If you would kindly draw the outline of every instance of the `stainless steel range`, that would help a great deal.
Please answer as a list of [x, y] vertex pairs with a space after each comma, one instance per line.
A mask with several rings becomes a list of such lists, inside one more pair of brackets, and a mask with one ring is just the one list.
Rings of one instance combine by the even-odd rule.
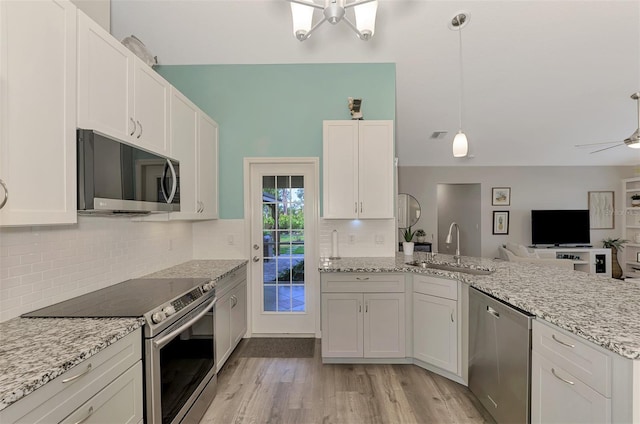
[[141, 317], [145, 319], [144, 333], [146, 422], [169, 424], [198, 422], [215, 396], [217, 379], [216, 374], [215, 341], [214, 337], [215, 285], [207, 279], [133, 279], [23, 315], [25, 317]]

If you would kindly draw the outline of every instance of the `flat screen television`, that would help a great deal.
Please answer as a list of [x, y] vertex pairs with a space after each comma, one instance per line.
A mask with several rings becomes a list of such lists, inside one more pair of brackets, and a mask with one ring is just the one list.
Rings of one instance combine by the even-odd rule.
[[590, 231], [589, 210], [531, 210], [532, 237], [532, 245], [590, 245]]

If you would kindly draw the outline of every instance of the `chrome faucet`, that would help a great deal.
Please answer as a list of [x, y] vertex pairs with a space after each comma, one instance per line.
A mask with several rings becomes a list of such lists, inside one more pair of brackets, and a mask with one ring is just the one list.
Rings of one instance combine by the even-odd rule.
[[451, 244], [452, 242], [452, 231], [455, 225], [456, 231], [456, 249], [454, 257], [454, 261], [455, 260], [457, 265], [461, 265], [461, 258], [459, 246], [460, 246], [459, 235], [459, 227], [457, 223], [456, 222], [452, 222], [449, 228], [448, 234], [445, 240], [446, 245], [447, 244]]

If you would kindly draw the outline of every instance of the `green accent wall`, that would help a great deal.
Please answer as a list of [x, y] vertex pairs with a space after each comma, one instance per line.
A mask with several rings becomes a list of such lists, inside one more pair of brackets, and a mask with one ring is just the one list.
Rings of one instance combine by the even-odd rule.
[[363, 98], [363, 119], [395, 119], [395, 63], [378, 64], [308, 64], [278, 65], [167, 65], [158, 67], [157, 71], [219, 124], [219, 183], [220, 219], [239, 219], [244, 217], [243, 204], [243, 157], [322, 157], [322, 120], [351, 119], [347, 104], [347, 97]]

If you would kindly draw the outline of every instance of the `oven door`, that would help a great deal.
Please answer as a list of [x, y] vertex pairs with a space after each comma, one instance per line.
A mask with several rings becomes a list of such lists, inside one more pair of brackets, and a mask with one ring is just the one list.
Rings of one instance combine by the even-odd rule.
[[198, 422], [215, 396], [216, 384], [216, 367], [214, 329], [215, 298], [204, 302], [180, 320], [155, 337], [145, 341], [146, 404], [146, 422], [156, 424]]

